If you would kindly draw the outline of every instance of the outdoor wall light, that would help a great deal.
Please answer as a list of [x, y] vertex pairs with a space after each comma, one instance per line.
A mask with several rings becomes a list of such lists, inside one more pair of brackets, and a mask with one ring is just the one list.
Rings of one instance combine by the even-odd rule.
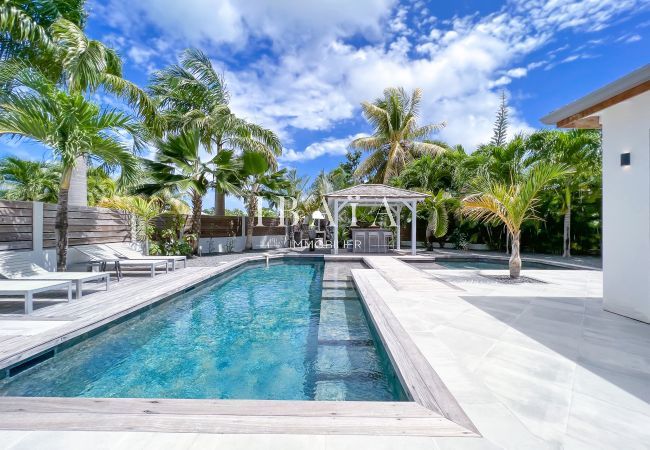
[[630, 166], [631, 162], [631, 154], [628, 152], [624, 153], [623, 152], [620, 156], [620, 165], [624, 167], [629, 166]]

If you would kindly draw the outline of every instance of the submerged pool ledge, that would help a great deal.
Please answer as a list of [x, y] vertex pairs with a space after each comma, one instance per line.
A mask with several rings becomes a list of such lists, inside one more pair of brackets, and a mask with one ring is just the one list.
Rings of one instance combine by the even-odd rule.
[[[411, 402], [252, 400], [160, 399], [118, 398], [0, 397], [0, 430], [18, 430], [154, 431], [158, 432], [322, 434], [345, 434], [480, 437], [479, 433], [446, 389], [412, 341], [400, 329], [399, 323], [368, 282], [354, 272], [354, 279], [371, 321], [386, 348]], [[68, 324], [41, 335], [27, 337], [10, 349], [0, 347], [0, 369], [14, 366], [87, 334], [149, 308], [191, 288], [254, 261], [258, 262], [267, 259], [267, 255], [254, 255], [204, 270], [185, 269], [177, 271], [175, 277], [160, 277], [147, 284], [148, 289], [116, 291], [109, 307], [102, 308], [102, 304], [93, 305], [91, 300], [110, 299], [102, 294], [87, 296], [88, 309]], [[285, 257], [275, 255], [268, 258], [276, 260]]]

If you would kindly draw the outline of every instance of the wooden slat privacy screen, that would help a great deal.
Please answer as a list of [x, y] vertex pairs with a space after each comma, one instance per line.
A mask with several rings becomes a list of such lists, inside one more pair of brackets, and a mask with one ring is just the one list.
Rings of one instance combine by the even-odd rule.
[[33, 239], [33, 206], [32, 202], [15, 201], [0, 201], [0, 250], [32, 249]]
[[245, 217], [229, 216], [220, 217], [210, 216], [201, 216], [201, 237], [207, 238], [216, 237], [235, 237], [242, 236], [242, 228]]
[[[262, 220], [263, 226], [259, 226], [254, 226], [253, 231], [253, 236], [266, 236], [285, 235], [286, 229], [284, 225], [280, 222], [279, 218], [264, 217]], [[254, 222], [257, 225], [257, 217]]]
[[[131, 240], [131, 227], [129, 215], [123, 212], [104, 208], [70, 206], [68, 215], [69, 221], [69, 246], [101, 243], [120, 242], [126, 242]], [[56, 246], [55, 220], [56, 214], [56, 205], [44, 204], [43, 248], [51, 248]]]

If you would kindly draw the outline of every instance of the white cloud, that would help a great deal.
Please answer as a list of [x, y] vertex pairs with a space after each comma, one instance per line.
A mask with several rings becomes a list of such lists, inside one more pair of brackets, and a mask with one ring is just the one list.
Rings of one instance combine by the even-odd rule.
[[511, 69], [506, 72], [506, 75], [512, 78], [519, 78], [524, 77], [528, 74], [528, 69], [523, 67], [519, 67], [517, 68]]
[[299, 162], [310, 161], [323, 156], [341, 156], [346, 154], [349, 143], [356, 138], [366, 136], [362, 133], [361, 133], [343, 138], [330, 138], [311, 144], [303, 151], [296, 151], [292, 149], [285, 149], [281, 158], [281, 162]]
[[[144, 23], [155, 26], [164, 36], [149, 46], [160, 55], [174, 54], [186, 45], [201, 46], [211, 54], [217, 66], [223, 68], [232, 94], [232, 108], [237, 113], [273, 129], [290, 145], [293, 129], [330, 131], [338, 125], [360, 117], [360, 101], [375, 99], [388, 86], [421, 87], [424, 92], [421, 113], [421, 123], [448, 122], [440, 137], [453, 144], [460, 143], [470, 149], [489, 138], [499, 99], [498, 91], [515, 79], [525, 77], [530, 70], [553, 63], [541, 60], [522, 66], [521, 59], [549, 44], [561, 29], [590, 32], [602, 29], [626, 12], [642, 4], [640, 0], [591, 0], [577, 1], [511, 0], [500, 11], [483, 17], [475, 14], [446, 20], [419, 20], [417, 37], [407, 19], [415, 10], [391, 0], [302, 0], [276, 0], [272, 2], [249, 0], [141, 0], [124, 9], [127, 0], [108, 0], [106, 6], [95, 6], [108, 22], [130, 34]], [[285, 161], [305, 161], [324, 155], [344, 154], [346, 148], [335, 138], [312, 144], [303, 151], [286, 150]], [[256, 61], [234, 67], [228, 64], [261, 42], [268, 51]], [[530, 129], [513, 106], [510, 118], [512, 131]], [[546, 60], [561, 61], [555, 54], [566, 50], [560, 47]], [[360, 35], [364, 44], [352, 44], [350, 39]], [[585, 52], [564, 59], [590, 57]], [[129, 55], [135, 59], [149, 55]]]

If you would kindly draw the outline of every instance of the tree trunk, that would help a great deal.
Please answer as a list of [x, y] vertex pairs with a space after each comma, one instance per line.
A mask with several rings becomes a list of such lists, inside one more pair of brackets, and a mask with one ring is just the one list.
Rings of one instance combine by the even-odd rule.
[[[225, 216], [225, 198], [226, 196], [224, 192], [220, 192], [215, 185], [215, 197], [214, 216]], [[217, 144], [217, 155], [221, 151], [223, 146], [219, 138], [219, 142]]]
[[512, 240], [511, 248], [512, 252], [509, 261], [509, 265], [510, 277], [514, 279], [519, 278], [521, 270], [522, 264], [520, 256], [520, 231], [515, 234], [511, 234]]
[[215, 188], [215, 210], [214, 215], [217, 216], [225, 216], [225, 193], [221, 192], [218, 191], [216, 187]]
[[257, 210], [257, 206], [258, 201], [256, 195], [251, 195], [248, 199], [248, 220], [246, 230], [246, 235], [245, 250], [252, 250], [253, 246], [253, 229], [255, 221], [255, 215]]
[[194, 191], [192, 193], [192, 215], [191, 234], [195, 235], [195, 240], [193, 246], [193, 251], [195, 254], [198, 253], [198, 249], [200, 240], [201, 228], [202, 202], [202, 196], [198, 192]]
[[566, 208], [564, 216], [563, 233], [563, 257], [570, 257], [571, 255], [570, 229], [571, 223], [571, 197], [570, 193], [567, 188], [565, 195], [565, 206]]
[[58, 197], [58, 203], [55, 223], [55, 227], [57, 234], [57, 270], [62, 272], [67, 270], [68, 231], [68, 205], [70, 182], [72, 174], [72, 168], [66, 167], [63, 172]]
[[88, 206], [87, 170], [87, 162], [85, 156], [80, 156], [75, 159], [75, 164], [73, 169], [72, 167], [69, 189], [69, 193], [68, 204], [71, 206]]

